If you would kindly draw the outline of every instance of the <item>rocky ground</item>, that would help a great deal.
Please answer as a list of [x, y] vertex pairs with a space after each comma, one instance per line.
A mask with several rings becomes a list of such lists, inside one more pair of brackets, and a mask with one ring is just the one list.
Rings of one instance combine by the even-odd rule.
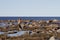
[[0, 20], [0, 40], [60, 40], [60, 20], [46, 20], [48, 21], [42, 20], [24, 20], [18, 19], [20, 20]]

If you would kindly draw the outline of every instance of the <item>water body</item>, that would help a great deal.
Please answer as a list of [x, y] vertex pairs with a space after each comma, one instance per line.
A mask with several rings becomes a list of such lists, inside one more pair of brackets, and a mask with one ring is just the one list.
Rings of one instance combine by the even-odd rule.
[[60, 20], [60, 17], [0, 17], [0, 20], [18, 20], [19, 18], [25, 20], [51, 20], [55, 19]]

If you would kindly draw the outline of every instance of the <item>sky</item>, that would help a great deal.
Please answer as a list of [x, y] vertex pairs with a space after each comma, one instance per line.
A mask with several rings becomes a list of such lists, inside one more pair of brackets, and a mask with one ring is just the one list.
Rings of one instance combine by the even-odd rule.
[[60, 0], [0, 0], [0, 16], [60, 16]]

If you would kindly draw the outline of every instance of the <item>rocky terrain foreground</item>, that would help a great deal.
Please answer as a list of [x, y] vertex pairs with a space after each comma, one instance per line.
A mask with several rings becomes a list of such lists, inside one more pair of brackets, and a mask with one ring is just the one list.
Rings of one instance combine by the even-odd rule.
[[57, 19], [51, 20], [25, 20], [19, 19], [17, 20], [0, 20], [0, 40], [60, 40], [60, 20], [55, 20]]

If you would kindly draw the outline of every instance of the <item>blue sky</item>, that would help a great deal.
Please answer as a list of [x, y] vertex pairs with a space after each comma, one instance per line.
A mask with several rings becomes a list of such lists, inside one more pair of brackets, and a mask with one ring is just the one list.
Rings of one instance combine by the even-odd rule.
[[60, 0], [0, 0], [0, 16], [60, 16]]

